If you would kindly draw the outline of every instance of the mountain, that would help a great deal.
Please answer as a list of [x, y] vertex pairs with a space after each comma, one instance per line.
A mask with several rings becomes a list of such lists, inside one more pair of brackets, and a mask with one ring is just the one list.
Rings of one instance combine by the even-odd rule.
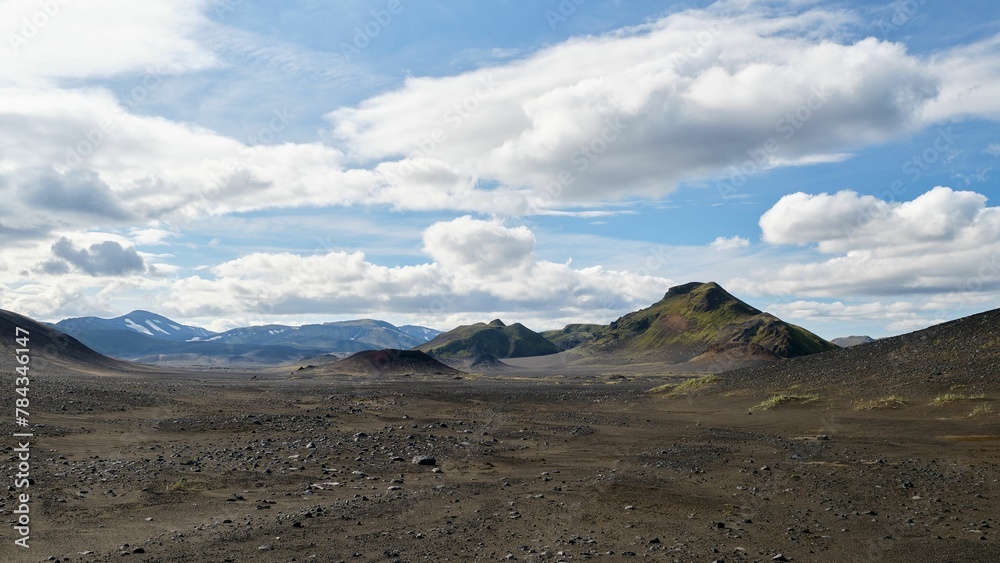
[[94, 369], [118, 371], [134, 370], [136, 366], [104, 356], [89, 348], [78, 340], [47, 325], [10, 311], [0, 310], [0, 334], [5, 335], [4, 339], [5, 344], [0, 355], [0, 371], [6, 374], [14, 373], [14, 369], [20, 365], [15, 359], [15, 350], [22, 347], [14, 338], [26, 336], [18, 328], [28, 331], [27, 338], [30, 374], [50, 374], [54, 366], [78, 372], [94, 373]]
[[869, 336], [866, 335], [862, 336], [851, 336], [835, 338], [830, 341], [838, 346], [846, 348], [847, 347], [855, 346], [870, 343], [875, 341], [875, 339]]
[[496, 358], [511, 358], [554, 354], [563, 350], [544, 337], [518, 323], [507, 326], [499, 318], [487, 323], [460, 326], [447, 332], [440, 334], [430, 341], [415, 348], [436, 357], [457, 359], [472, 358], [488, 353]]
[[546, 331], [539, 333], [548, 340], [565, 350], [574, 348], [580, 345], [593, 340], [603, 333], [607, 326], [595, 324], [568, 324], [563, 329]]
[[[388, 322], [370, 319], [354, 320], [304, 325], [297, 327], [278, 325], [267, 325], [233, 329], [217, 336], [218, 342], [230, 344], [282, 345], [294, 347], [326, 350], [330, 352], [352, 352], [369, 349], [391, 348], [398, 349], [408, 349], [424, 343], [428, 340], [403, 331]], [[422, 327], [413, 327], [433, 332], [435, 331]], [[411, 332], [419, 333], [418, 329]]]
[[439, 331], [410, 325], [408, 333], [384, 321], [366, 319], [305, 325], [298, 327], [274, 324], [239, 328], [217, 333], [198, 327], [183, 325], [165, 317], [144, 311], [133, 312], [110, 320], [93, 317], [66, 319], [54, 325], [100, 353], [117, 358], [146, 363], [178, 365], [252, 365], [285, 363], [319, 355], [385, 348], [410, 348], [425, 342]]
[[361, 351], [339, 361], [325, 366], [309, 369], [317, 374], [378, 375], [459, 375], [463, 373], [440, 362], [426, 353], [416, 350], [383, 349]]
[[974, 396], [980, 393], [996, 394], [1000, 389], [996, 366], [1000, 365], [1000, 308], [895, 337], [879, 339], [866, 345], [838, 349], [832, 352], [792, 359], [785, 362], [743, 368], [723, 374], [722, 380], [727, 387], [769, 389], [794, 387], [803, 390], [815, 390], [837, 394], [874, 397], [896, 395], [906, 398], [916, 395], [952, 392], [956, 395]]
[[397, 328], [402, 332], [415, 338], [419, 339], [424, 342], [430, 341], [431, 340], [443, 332], [443, 331], [416, 325], [404, 325]]
[[108, 319], [93, 317], [85, 317], [65, 319], [55, 324], [56, 329], [73, 336], [101, 331], [124, 331], [159, 339], [179, 342], [208, 339], [216, 334], [203, 328], [181, 324], [160, 315], [146, 311], [138, 310], [119, 317]]
[[626, 315], [613, 322], [591, 342], [582, 345], [577, 349], [588, 354], [608, 355], [625, 360], [660, 361], [677, 364], [690, 361], [736, 365], [744, 361], [768, 360], [806, 355], [837, 349], [835, 345], [803, 329], [757, 309], [734, 297], [716, 283], [695, 282], [670, 288], [662, 300], [649, 307]]

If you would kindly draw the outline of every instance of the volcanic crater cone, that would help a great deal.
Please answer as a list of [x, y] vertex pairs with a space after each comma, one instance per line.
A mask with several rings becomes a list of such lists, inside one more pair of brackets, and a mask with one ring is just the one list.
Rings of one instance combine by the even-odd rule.
[[357, 375], [461, 375], [463, 372], [453, 368], [418, 350], [383, 349], [361, 351], [341, 360], [318, 369], [325, 373], [331, 373]]

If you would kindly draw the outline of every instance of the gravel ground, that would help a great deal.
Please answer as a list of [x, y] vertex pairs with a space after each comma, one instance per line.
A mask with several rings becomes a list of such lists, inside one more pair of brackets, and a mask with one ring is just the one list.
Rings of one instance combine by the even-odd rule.
[[[988, 561], [996, 553], [998, 456], [1000, 445], [996, 416], [967, 417], [968, 406], [959, 402], [940, 407], [913, 404], [896, 410], [855, 411], [848, 402], [830, 399], [745, 414], [758, 400], [751, 394], [708, 394], [667, 398], [646, 392], [665, 378], [641, 374], [555, 378], [518, 372], [517, 378], [494, 375], [462, 380], [399, 378], [293, 378], [273, 375], [168, 373], [105, 377], [49, 374], [34, 381], [36, 438], [32, 443], [32, 522], [30, 551], [14, 547], [10, 527], [0, 547], [0, 561], [490, 561], [660, 560], [665, 561], [772, 561], [777, 555], [791, 561], [912, 561], [915, 552], [925, 561]], [[6, 475], [13, 475], [16, 445], [11, 438], [0, 452]], [[15, 492], [3, 495], [3, 520], [14, 521]], [[414, 463], [422, 456], [433, 458], [434, 465]]]

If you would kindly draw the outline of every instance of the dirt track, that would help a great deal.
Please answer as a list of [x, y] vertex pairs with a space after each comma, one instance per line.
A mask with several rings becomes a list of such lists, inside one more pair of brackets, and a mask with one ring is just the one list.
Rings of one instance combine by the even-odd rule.
[[[792, 561], [914, 561], [989, 561], [997, 551], [1000, 436], [996, 415], [970, 418], [967, 402], [932, 408], [924, 398], [898, 410], [855, 411], [848, 402], [831, 399], [745, 414], [761, 398], [754, 392], [663, 399], [645, 392], [665, 379], [651, 376], [569, 375], [558, 377], [490, 375], [464, 380], [289, 379], [284, 375], [154, 375], [137, 378], [52, 376], [35, 381], [37, 438], [33, 443], [31, 552], [13, 547], [14, 531], [5, 527], [0, 561], [455, 561], [539, 560], [769, 561], [779, 554]], [[13, 521], [14, 491], [4, 496], [3, 520]], [[14, 460], [12, 437], [1, 454], [8, 476]], [[420, 454], [437, 458], [434, 466], [411, 463]]]

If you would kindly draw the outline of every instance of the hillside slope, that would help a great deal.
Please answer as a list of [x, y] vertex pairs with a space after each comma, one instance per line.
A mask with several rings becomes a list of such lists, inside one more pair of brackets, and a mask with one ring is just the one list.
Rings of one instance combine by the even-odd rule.
[[1000, 379], [997, 369], [1000, 364], [1000, 308], [938, 325], [919, 331], [813, 356], [795, 358], [789, 361], [740, 369], [723, 374], [727, 387], [790, 387], [797, 384], [801, 389], [829, 390], [848, 395], [862, 395], [874, 392], [889, 394], [896, 393], [903, 395], [953, 390], [957, 392], [976, 393], [1000, 389]]
[[137, 310], [121, 316], [107, 319], [96, 317], [81, 317], [64, 319], [54, 325], [58, 330], [84, 341], [89, 334], [101, 334], [106, 337], [114, 332], [121, 331], [152, 338], [178, 342], [207, 339], [217, 334], [201, 327], [184, 325], [161, 315], [141, 310]]
[[565, 350], [571, 349], [595, 339], [599, 336], [607, 329], [607, 325], [591, 324], [568, 324], [563, 329], [555, 330], [545, 331], [540, 334], [554, 344]]
[[730, 294], [714, 282], [704, 283], [694, 282], [670, 288], [662, 300], [649, 307], [626, 315], [613, 322], [592, 341], [579, 346], [580, 352], [615, 357], [623, 360], [656, 361], [677, 364], [691, 361], [708, 363], [721, 361], [733, 365], [746, 361], [769, 360], [807, 355], [837, 349], [835, 345], [800, 327], [788, 323], [748, 305]]
[[448, 366], [421, 351], [413, 350], [384, 349], [361, 351], [339, 361], [312, 370], [315, 374], [378, 375], [408, 376], [413, 375], [461, 375], [463, 372]]
[[539, 334], [518, 323], [507, 326], [497, 318], [489, 323], [478, 323], [471, 325], [464, 325], [439, 335], [430, 341], [414, 348], [436, 357], [449, 358], [473, 358], [481, 355], [488, 354], [496, 358], [512, 358], [545, 355], [559, 353], [562, 349]]
[[17, 327], [28, 331], [29, 365], [33, 373], [41, 374], [55, 367], [78, 372], [92, 373], [96, 370], [127, 371], [134, 371], [138, 366], [110, 358], [93, 351], [78, 340], [51, 327], [19, 314], [0, 309], [0, 369], [4, 373], [11, 373], [19, 365], [15, 359], [15, 350], [22, 347], [14, 339], [19, 335], [24, 337], [24, 332], [18, 333]]

